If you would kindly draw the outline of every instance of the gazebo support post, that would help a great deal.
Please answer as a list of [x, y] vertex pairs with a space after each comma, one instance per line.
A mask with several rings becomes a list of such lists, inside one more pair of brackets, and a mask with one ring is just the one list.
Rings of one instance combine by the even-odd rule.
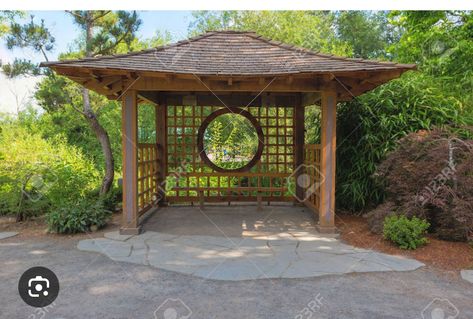
[[322, 179], [320, 187], [320, 198], [319, 217], [318, 230], [322, 233], [333, 233], [336, 231], [335, 224], [335, 187], [336, 171], [335, 167], [336, 151], [336, 110], [337, 98], [336, 91], [323, 91], [321, 101], [321, 161], [320, 166]]
[[297, 95], [294, 110], [294, 123], [295, 127], [294, 142], [295, 142], [294, 149], [294, 167], [296, 174], [296, 181], [295, 186], [296, 196], [295, 204], [303, 204], [304, 199], [305, 201], [304, 189], [297, 181], [298, 178], [304, 170], [303, 163], [304, 165], [304, 123], [305, 107], [303, 106], [301, 96]]
[[129, 90], [122, 96], [122, 148], [123, 170], [123, 207], [122, 226], [120, 229], [120, 234], [127, 235], [135, 235], [140, 233], [140, 227], [138, 221], [138, 191], [137, 186], [138, 172], [137, 168], [138, 158], [138, 111], [137, 94], [135, 90]]
[[165, 196], [165, 184], [167, 161], [166, 155], [167, 153], [167, 134], [166, 111], [166, 106], [163, 98], [158, 99], [159, 103], [155, 105], [155, 115], [156, 135], [156, 139], [158, 154], [158, 165], [157, 178], [158, 206], [166, 206], [167, 204]]

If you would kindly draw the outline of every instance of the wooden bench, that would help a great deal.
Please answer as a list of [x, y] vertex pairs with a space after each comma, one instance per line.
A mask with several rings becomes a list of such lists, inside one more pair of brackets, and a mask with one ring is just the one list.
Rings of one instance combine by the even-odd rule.
[[208, 191], [227, 192], [257, 192], [257, 209], [262, 211], [262, 193], [275, 193], [279, 192], [284, 193], [287, 191], [287, 187], [253, 187], [251, 186], [247, 187], [241, 186], [236, 187], [227, 188], [209, 187], [173, 187], [172, 190], [175, 191], [193, 191], [197, 192], [199, 199], [199, 205], [202, 210], [204, 207], [204, 192]]

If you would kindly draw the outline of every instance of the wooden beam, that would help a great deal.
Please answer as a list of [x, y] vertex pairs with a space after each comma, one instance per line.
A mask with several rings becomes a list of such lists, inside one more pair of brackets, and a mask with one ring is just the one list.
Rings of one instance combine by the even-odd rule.
[[321, 174], [320, 197], [319, 218], [318, 228], [320, 232], [328, 233], [332, 233], [336, 231], [335, 226], [335, 180], [336, 136], [336, 113], [337, 93], [333, 91], [322, 92], [321, 107], [321, 162], [320, 166]]
[[[127, 83], [132, 83], [138, 76], [139, 78], [132, 88], [142, 91], [186, 91], [197, 92], [201, 91], [238, 92], [300, 92], [304, 93], [319, 92], [330, 89], [334, 86], [341, 99], [346, 100], [350, 99], [352, 95], [356, 96], [399, 76], [410, 68], [402, 69], [363, 71], [345, 71], [280, 75], [271, 77], [262, 75], [254, 76], [242, 76], [200, 75], [145, 71], [139, 71], [112, 69], [79, 68], [64, 65], [52, 67], [57, 73], [68, 77], [94, 91], [108, 96], [112, 99], [121, 94], [120, 90], [110, 90], [109, 86], [116, 83], [103, 85], [104, 79], [114, 76], [120, 76], [129, 81], [123, 80], [122, 86], [127, 87]], [[351, 94], [347, 94], [347, 88]]]
[[109, 91], [111, 95], [116, 94], [119, 92], [123, 91], [124, 87], [124, 85], [123, 81], [120, 81], [116, 82], [112, 85], [109, 87]]
[[327, 74], [324, 74], [323, 77], [325, 81], [329, 82], [334, 80], [335, 79], [335, 75], [331, 73]]
[[361, 84], [370, 83], [374, 83], [385, 82], [398, 77], [402, 74], [402, 70], [393, 70], [393, 71], [375, 74], [372, 74], [362, 79], [361, 80]]
[[262, 85], [258, 80], [250, 79], [246, 81], [232, 81], [232, 85], [229, 85], [227, 80], [213, 80], [200, 78], [199, 80], [195, 79], [189, 79], [175, 78], [169, 82], [162, 78], [151, 78], [141, 78], [135, 82], [132, 88], [141, 91], [170, 91], [217, 92], [267, 92], [292, 92], [296, 93], [303, 92], [319, 92], [325, 89], [324, 82], [319, 79], [294, 79], [289, 85], [285, 78], [277, 79], [269, 84], [263, 83]]
[[101, 82], [101, 84], [105, 87], [107, 87], [112, 84], [118, 81], [121, 81], [122, 79], [122, 77], [120, 76], [108, 76], [110, 77], [103, 78]]
[[303, 203], [306, 199], [304, 186], [299, 184], [301, 184], [299, 178], [304, 172], [304, 127], [305, 109], [302, 104], [302, 100], [300, 96], [298, 96], [295, 104], [294, 117], [295, 132], [294, 137], [294, 172], [296, 172], [295, 179], [296, 177], [296, 199], [299, 203]]
[[100, 72], [97, 71], [92, 69], [89, 69], [85, 71], [88, 72], [91, 76], [92, 77], [98, 80], [101, 78]]
[[154, 105], [158, 104], [157, 99], [156, 101], [147, 97], [146, 95], [141, 95], [143, 94], [139, 93], [138, 94], [139, 99], [143, 101], [144, 103], [148, 103]]
[[367, 83], [359, 86], [354, 89], [342, 92], [339, 92], [339, 101], [347, 101], [351, 100], [355, 97], [362, 95], [362, 94], [371, 90], [381, 84], [375, 84]]
[[143, 77], [168, 78], [174, 77], [198, 80], [197, 78], [208, 79], [223, 79], [226, 81], [230, 77], [235, 81], [242, 81], [253, 78], [258, 80], [262, 84], [267, 83], [269, 78], [277, 77], [287, 79], [291, 77], [295, 78], [321, 78], [327, 81], [332, 81], [334, 77], [339, 78], [345, 77], [360, 80], [371, 78], [376, 81], [378, 80], [375, 78], [389, 80], [398, 77], [403, 73], [411, 69], [411, 67], [379, 70], [361, 71], [346, 71], [342, 70], [329, 72], [292, 74], [282, 75], [252, 75], [248, 76], [242, 75], [197, 75], [190, 73], [156, 72], [152, 71], [125, 70], [106, 68], [73, 67], [65, 65], [60, 66], [51, 66], [57, 73], [70, 76], [89, 78], [92, 76], [97, 77], [102, 77], [114, 75], [121, 75], [125, 77], [129, 77], [133, 73], [137, 76]]
[[137, 79], [140, 75], [137, 73], [139, 72], [133, 71], [127, 73], [127, 78], [133, 81], [133, 80]]
[[166, 77], [165, 78], [166, 82], [171, 83], [174, 77], [172, 74], [168, 74], [164, 76]]
[[167, 171], [167, 122], [166, 124], [167, 116], [166, 117], [167, 108], [164, 99], [160, 98], [157, 103], [155, 107], [155, 120], [156, 138], [156, 142], [158, 150], [158, 168], [157, 177], [158, 191], [157, 189], [158, 197], [158, 203], [161, 207], [166, 205], [165, 188], [165, 182]]
[[[252, 195], [246, 196], [229, 195], [213, 196], [207, 196], [203, 195], [204, 202], [216, 202], [220, 203], [225, 202], [246, 202], [257, 201], [257, 196], [250, 196]], [[168, 203], [172, 204], [176, 203], [180, 203], [199, 202], [199, 196], [184, 195], [184, 196], [167, 196]], [[269, 202], [291, 202], [294, 200], [293, 196], [286, 196], [273, 195], [269, 196], [262, 196], [261, 200]]]
[[302, 96], [302, 105], [307, 106], [314, 105], [318, 103], [320, 101], [321, 95], [321, 94], [316, 92], [314, 93], [303, 93]]
[[140, 96], [144, 99], [150, 101], [154, 104], [158, 104], [160, 103], [159, 99], [160, 95], [159, 92], [145, 91], [141, 91], [137, 93]]
[[[197, 99], [195, 95], [193, 94], [189, 94], [187, 95], [183, 95], [182, 98], [182, 105], [189, 106], [196, 106], [197, 104]], [[166, 100], [166, 104], [168, 104], [167, 99]]]
[[120, 234], [137, 234], [141, 231], [138, 222], [138, 172], [137, 168], [138, 158], [138, 153], [137, 149], [138, 143], [138, 114], [137, 95], [135, 90], [129, 90], [122, 96], [122, 146], [123, 168], [123, 209], [122, 224], [120, 230]]
[[113, 76], [102, 78], [95, 75], [89, 78], [85, 81], [79, 81], [74, 77], [70, 77], [71, 79], [87, 88], [97, 92], [101, 94], [110, 95], [116, 95], [116, 92], [111, 88], [118, 86], [116, 85], [122, 86], [122, 80], [120, 76]]
[[250, 93], [216, 92], [212, 93], [206, 92], [167, 92], [145, 91], [140, 91], [138, 94], [144, 98], [155, 103], [159, 103], [159, 97], [162, 97], [165, 101], [167, 105], [176, 105], [216, 106], [239, 107], [243, 107], [250, 106], [254, 107], [267, 106], [292, 107], [295, 103], [297, 94], [293, 93], [262, 93], [264, 94]]

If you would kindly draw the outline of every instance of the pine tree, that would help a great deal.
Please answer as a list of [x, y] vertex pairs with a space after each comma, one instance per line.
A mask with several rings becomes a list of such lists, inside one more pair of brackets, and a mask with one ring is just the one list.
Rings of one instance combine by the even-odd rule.
[[[74, 57], [91, 57], [102, 55], [114, 54], [125, 47], [129, 47], [136, 38], [135, 34], [141, 24], [136, 12], [116, 11], [66, 11], [73, 17], [74, 21], [84, 33], [83, 41], [79, 43], [78, 52], [73, 53]], [[44, 59], [48, 61], [48, 53], [54, 48], [55, 40], [45, 25], [44, 20], [37, 24], [31, 15], [31, 21], [23, 25], [12, 21], [9, 26], [6, 39], [8, 48], [29, 48], [43, 55]], [[102, 182], [100, 193], [105, 194], [110, 190], [114, 179], [114, 160], [109, 135], [99, 121], [97, 115], [97, 109], [92, 108], [89, 89], [81, 88], [82, 106], [78, 107], [71, 103], [75, 110], [83, 116], [99, 141], [105, 161], [105, 172]], [[36, 75], [43, 73], [48, 75], [47, 80], [49, 84], [47, 90], [39, 91], [35, 94], [48, 102], [47, 110], [52, 111], [55, 105], [59, 105], [63, 102], [72, 99], [65, 93], [64, 86], [68, 83], [63, 77], [57, 76], [48, 71], [41, 72], [38, 65], [28, 60], [16, 60], [11, 64], [3, 65], [2, 70], [11, 77], [25, 74]], [[57, 88], [51, 91], [50, 87]]]
[[[73, 18], [75, 23], [81, 28], [85, 35], [85, 41], [83, 45], [82, 52], [85, 57], [93, 57], [99, 55], [105, 55], [114, 53], [120, 45], [130, 45], [135, 37], [135, 33], [141, 24], [141, 22], [136, 12], [132, 12], [120, 11], [116, 12], [108, 11], [67, 11]], [[99, 140], [105, 159], [105, 173], [100, 191], [101, 195], [107, 193], [111, 188], [114, 178], [114, 160], [109, 135], [98, 120], [96, 112], [91, 106], [90, 99], [89, 90], [82, 87], [83, 106], [82, 110], [78, 110], [85, 118]]]

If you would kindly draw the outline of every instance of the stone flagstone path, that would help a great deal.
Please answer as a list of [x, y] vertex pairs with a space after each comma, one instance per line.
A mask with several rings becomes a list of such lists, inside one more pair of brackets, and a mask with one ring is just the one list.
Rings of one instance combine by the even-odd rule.
[[104, 238], [82, 240], [78, 244], [79, 250], [101, 253], [116, 261], [135, 263], [210, 279], [221, 280], [242, 280], [272, 278], [299, 278], [358, 272], [393, 271], [411, 271], [423, 266], [419, 261], [399, 256], [394, 256], [349, 246], [334, 238], [302, 232], [282, 233], [272, 236], [236, 238], [192, 235], [175, 235], [150, 231], [136, 236], [123, 236], [115, 232], [106, 233]]
[[461, 270], [461, 277], [465, 280], [471, 283], [473, 283], [473, 270]]
[[18, 235], [18, 232], [0, 232], [0, 240], [3, 239], [9, 238]]

